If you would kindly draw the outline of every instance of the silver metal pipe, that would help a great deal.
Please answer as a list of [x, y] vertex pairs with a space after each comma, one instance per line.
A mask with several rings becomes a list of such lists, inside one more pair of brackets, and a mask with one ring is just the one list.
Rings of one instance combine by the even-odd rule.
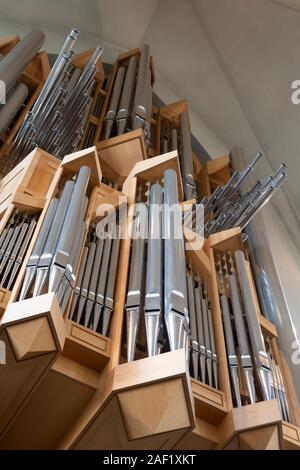
[[156, 353], [161, 320], [162, 300], [162, 258], [163, 254], [162, 237], [162, 208], [163, 194], [161, 185], [155, 182], [150, 189], [149, 214], [149, 231], [147, 257], [146, 290], [145, 297], [145, 321], [148, 357], [153, 357]]
[[182, 112], [184, 113], [180, 113], [180, 121], [181, 143], [181, 149], [182, 153], [181, 155], [182, 159], [181, 159], [184, 181], [185, 200], [193, 199], [196, 195], [196, 186], [194, 178], [193, 163], [193, 158], [191, 144], [191, 137], [189, 125], [188, 116], [186, 112]]
[[240, 392], [240, 388], [238, 374], [238, 363], [233, 334], [230, 313], [229, 307], [228, 300], [225, 294], [222, 294], [220, 297], [221, 304], [223, 317], [223, 322], [226, 342], [226, 346], [229, 366], [232, 381], [232, 385], [237, 406], [239, 407], [242, 406]]
[[203, 321], [202, 312], [202, 290], [201, 281], [198, 275], [195, 279], [198, 284], [194, 291], [195, 295], [195, 304], [197, 323], [197, 334], [199, 349], [199, 363], [200, 367], [199, 372], [200, 380], [204, 383], [206, 383], [206, 353], [204, 335]]
[[72, 195], [66, 214], [66, 218], [62, 219], [63, 223], [55, 254], [53, 258], [53, 263], [50, 270], [49, 279], [48, 292], [56, 291], [68, 263], [68, 261], [71, 255], [71, 249], [76, 232], [76, 230], [78, 223], [78, 213], [85, 195], [87, 188], [91, 172], [90, 167], [82, 166], [81, 167], [77, 176]]
[[32, 115], [38, 114], [40, 110], [44, 104], [49, 92], [52, 88], [56, 81], [63, 66], [64, 61], [68, 56], [76, 41], [79, 35], [79, 31], [75, 29], [72, 29], [69, 34], [59, 54], [45, 83], [39, 95], [39, 96], [32, 109]]
[[65, 221], [65, 219], [70, 201], [72, 196], [74, 186], [74, 182], [68, 180], [65, 185], [56, 210], [47, 238], [43, 251], [39, 259], [33, 293], [33, 297], [40, 295], [49, 275], [49, 270], [52, 263], [56, 248], [60, 235], [63, 224], [62, 221]]
[[190, 323], [191, 345], [192, 372], [193, 377], [198, 380], [199, 351], [199, 347], [197, 333], [197, 325], [195, 304], [194, 291], [194, 280], [191, 272], [187, 273], [187, 283], [188, 301], [189, 317]]
[[117, 235], [112, 241], [111, 253], [108, 274], [106, 288], [104, 305], [102, 317], [102, 334], [106, 336], [108, 335], [109, 328], [110, 324], [111, 316], [113, 312], [114, 302], [114, 295], [117, 272], [119, 253], [120, 244], [120, 240]]
[[163, 138], [162, 143], [162, 151], [163, 155], [164, 153], [168, 153], [168, 140], [165, 138]]
[[206, 366], [207, 370], [208, 384], [213, 387], [213, 361], [211, 345], [209, 331], [208, 308], [207, 296], [207, 292], [205, 288], [205, 294], [202, 299], [202, 317], [203, 323], [204, 339], [206, 355]]
[[164, 244], [165, 256], [164, 264], [165, 282], [165, 319], [171, 351], [186, 347], [187, 343], [188, 319], [187, 296], [185, 269], [185, 259], [184, 242], [181, 221], [181, 210], [178, 203], [178, 196], [177, 175], [175, 171], [171, 169], [167, 169], [164, 173], [164, 214], [163, 218], [164, 226], [164, 234], [165, 240]]
[[130, 114], [130, 108], [134, 89], [135, 81], [136, 70], [137, 60], [136, 56], [132, 56], [129, 61], [128, 68], [127, 66], [126, 76], [123, 88], [119, 106], [117, 117], [117, 132], [119, 136], [124, 133], [126, 129], [128, 122]]
[[30, 241], [31, 239], [36, 226], [37, 221], [35, 217], [31, 219], [31, 221], [23, 242], [17, 255], [17, 257], [9, 278], [7, 285], [7, 289], [11, 291], [11, 287], [20, 268], [27, 249]]
[[85, 270], [86, 263], [88, 255], [88, 250], [89, 250], [88, 246], [85, 246], [83, 252], [80, 266], [79, 271], [77, 278], [72, 301], [70, 312], [69, 316], [73, 321], [78, 322], [80, 321], [80, 316], [77, 308], [77, 311], [76, 309], [80, 294], [81, 287]]
[[230, 288], [232, 308], [239, 347], [240, 356], [246, 384], [251, 404], [254, 404], [256, 401], [256, 397], [251, 357], [250, 347], [248, 343], [248, 340], [242, 312], [242, 307], [240, 299], [239, 294], [236, 276], [235, 274], [229, 274], [228, 280]]
[[6, 103], [0, 110], [0, 133], [6, 130], [9, 125], [20, 109], [28, 95], [29, 92], [27, 86], [22, 83], [19, 83], [16, 88], [11, 94], [8, 99]]
[[171, 149], [172, 151], [177, 150], [178, 146], [178, 139], [177, 130], [176, 128], [172, 128], [171, 131]]
[[117, 116], [118, 106], [121, 94], [126, 70], [125, 67], [119, 67], [117, 73], [115, 81], [111, 98], [109, 103], [108, 110], [105, 116], [105, 139], [109, 139], [112, 129], [113, 125]]
[[139, 64], [137, 81], [134, 102], [132, 114], [132, 121], [133, 129], [144, 127], [146, 119], [148, 98], [148, 92], [150, 84], [149, 82], [150, 78], [149, 72], [150, 68], [150, 47], [148, 44], [144, 44], [141, 49], [141, 54]]
[[152, 101], [153, 95], [151, 83], [151, 70], [149, 70], [149, 80], [148, 95], [146, 113], [146, 120], [144, 126], [144, 132], [145, 142], [146, 146], [150, 145], [151, 141], [152, 118]]
[[[5, 268], [5, 270], [1, 279], [1, 284], [4, 286], [6, 282], [8, 276], [12, 268], [16, 261], [17, 256], [24, 238], [29, 227], [29, 219], [30, 218], [25, 215], [24, 215], [19, 226], [18, 234], [17, 235], [14, 242], [13, 243], [13, 247], [9, 255]], [[15, 231], [16, 233], [16, 228]]]
[[[89, 244], [88, 256], [87, 257], [84, 274], [81, 286], [78, 309], [78, 319], [79, 321], [86, 306], [88, 298], [89, 287], [93, 268], [94, 260], [96, 249], [96, 244], [94, 238]], [[89, 327], [90, 323], [90, 312], [85, 311], [84, 318], [84, 326]]]
[[271, 399], [270, 382], [270, 367], [262, 333], [258, 320], [254, 301], [250, 283], [247, 271], [246, 263], [243, 251], [239, 250], [235, 252], [235, 260], [239, 281], [248, 327], [251, 340], [254, 359], [259, 381], [262, 396], [265, 401]]
[[27, 115], [14, 141], [11, 149], [1, 163], [2, 170], [6, 172], [10, 169], [36, 147], [42, 148], [60, 158], [77, 150], [84, 134], [84, 130], [91, 108], [91, 94], [94, 88], [97, 63], [103, 50], [100, 46], [97, 47], [82, 71], [74, 69], [71, 63], [74, 53], [71, 49], [79, 34], [77, 30], [72, 30], [67, 39], [56, 61], [42, 90], [31, 111]]
[[37, 53], [39, 51], [45, 40], [45, 36], [43, 32], [34, 28], [20, 41], [16, 45], [0, 62], [0, 80], [4, 82], [6, 87], [6, 93], [8, 93], [20, 76], [28, 64]]
[[[248, 237], [248, 242], [252, 266], [259, 298], [261, 310], [266, 317], [275, 324], [278, 334], [278, 340], [287, 370], [290, 375], [293, 398], [296, 403], [300, 404], [300, 384], [299, 365], [292, 361], [296, 350], [295, 346], [300, 336], [298, 309], [298, 303], [295, 299], [295, 291], [282, 288], [286, 278], [286, 272], [293, 272], [294, 286], [300, 278], [300, 271], [289, 241], [288, 227], [286, 233], [280, 233], [277, 221], [267, 208], [262, 212], [256, 215], [246, 227], [245, 232]], [[245, 165], [245, 154], [241, 148], [235, 148], [230, 153], [230, 157], [233, 167], [239, 169]], [[242, 190], [247, 191], [253, 183], [250, 176], [250, 182], [243, 183]], [[275, 199], [279, 200], [282, 196], [278, 194]], [[280, 249], [275, 246], [276, 240]], [[285, 271], [288, 264], [289, 270]], [[273, 235], [277, 234], [275, 240]]]
[[214, 330], [212, 317], [212, 313], [210, 309], [208, 309], [208, 318], [209, 334], [211, 343], [212, 361], [214, 384], [215, 388], [218, 388], [218, 375], [217, 358], [215, 340]]
[[40, 257], [41, 256], [56, 212], [58, 204], [58, 198], [53, 198], [50, 203], [42, 225], [30, 257], [28, 261], [23, 282], [20, 295], [19, 300], [22, 300], [26, 298], [33, 281], [35, 277], [36, 271]]
[[[90, 319], [92, 312], [96, 299], [97, 287], [98, 279], [100, 274], [102, 257], [103, 254], [104, 240], [99, 238], [96, 242], [96, 248], [93, 266], [90, 282], [89, 284], [88, 297], [86, 305], [86, 312], [85, 316], [87, 319], [87, 324], [90, 324]], [[95, 311], [94, 313], [93, 324], [93, 328], [96, 332], [97, 329], [98, 321], [95, 320]]]
[[68, 303], [72, 291], [75, 286], [75, 273], [76, 273], [82, 246], [85, 235], [86, 230], [85, 225], [85, 215], [88, 203], [88, 198], [86, 195], [81, 202], [81, 206], [77, 214], [78, 218], [78, 223], [75, 232], [75, 236], [71, 246], [69, 259], [62, 277], [61, 281], [56, 290], [56, 292], [61, 308], [62, 313], [64, 313]]
[[145, 248], [145, 239], [141, 237], [142, 212], [146, 206], [140, 202], [139, 204], [135, 206], [135, 218], [133, 226], [133, 234], [139, 234], [139, 237], [133, 239], [131, 256], [129, 280], [128, 287], [126, 305], [127, 335], [127, 362], [134, 361], [136, 340], [140, 321], [140, 317], [142, 305], [142, 293], [144, 268]]

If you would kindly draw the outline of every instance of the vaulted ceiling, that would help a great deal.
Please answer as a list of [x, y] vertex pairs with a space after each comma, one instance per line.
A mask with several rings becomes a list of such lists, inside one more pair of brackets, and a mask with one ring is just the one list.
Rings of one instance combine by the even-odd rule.
[[120, 52], [148, 42], [151, 46], [157, 70], [156, 92], [166, 103], [187, 97], [190, 106], [193, 131], [194, 135], [213, 158], [226, 152], [232, 147], [238, 145], [243, 146], [249, 160], [258, 151], [264, 151], [267, 160], [256, 169], [260, 176], [275, 168], [283, 161], [289, 165], [289, 176], [284, 190], [287, 199], [279, 204], [279, 209], [290, 208], [289, 217], [285, 220], [299, 229], [300, 211], [300, 159], [299, 155], [300, 129], [300, 107], [291, 103], [291, 83], [300, 77], [300, 0], [85, 0], [0, 0], [0, 36], [15, 33], [23, 35], [33, 26], [41, 28], [46, 33], [47, 39], [46, 47], [49, 52], [58, 52], [68, 31], [75, 26], [81, 31], [79, 43], [80, 50], [101, 43], [105, 48], [104, 61], [112, 62]]

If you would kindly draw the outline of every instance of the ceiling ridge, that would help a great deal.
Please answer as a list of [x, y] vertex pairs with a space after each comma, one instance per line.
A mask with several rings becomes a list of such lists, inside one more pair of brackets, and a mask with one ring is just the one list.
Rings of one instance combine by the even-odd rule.
[[[166, 86], [170, 90], [173, 95], [175, 95], [175, 99], [179, 101], [182, 100], [186, 100], [188, 104], [190, 119], [191, 115], [195, 115], [201, 122], [209, 132], [218, 141], [218, 145], [223, 147], [229, 149], [228, 145], [221, 139], [218, 136], [211, 126], [206, 120], [204, 114], [200, 112], [195, 110], [192, 105], [190, 100], [185, 96], [183, 96], [181, 91], [179, 87], [178, 87], [156, 67], [157, 73], [157, 78], [161, 78], [162, 86]], [[195, 139], [203, 148], [209, 157], [213, 159], [209, 151], [205, 147], [199, 138], [194, 135], [195, 130], [192, 125], [192, 133]], [[154, 89], [155, 92], [155, 86]]]
[[145, 37], [148, 30], [159, 7], [161, 2], [161, 0], [157, 0], [156, 7], [155, 7], [153, 12], [146, 26], [145, 27], [144, 32], [141, 39], [140, 45], [142, 45], [144, 42], [144, 37]]
[[299, 6], [292, 4], [287, 0], [267, 0], [270, 2], [279, 6], [283, 8], [286, 8], [290, 10], [294, 11], [298, 13], [300, 13], [300, 3]]
[[[269, 156], [268, 145], [265, 144], [264, 139], [256, 125], [247, 106], [244, 102], [235, 83], [234, 79], [230, 73], [221, 55], [208, 32], [204, 22], [196, 5], [194, 0], [189, 1], [193, 5], [199, 26], [202, 30], [208, 45], [225, 77], [233, 93], [236, 97], [238, 104], [255, 136], [269, 164], [273, 172], [275, 170]], [[294, 205], [286, 191], [283, 184], [282, 188], [283, 194], [289, 206], [299, 230], [300, 230], [300, 217]], [[286, 223], [287, 230], [297, 247], [300, 241], [296, 241], [296, 236], [290, 228], [289, 224]], [[285, 217], [284, 215], [278, 211], [278, 204], [274, 202], [275, 211]]]

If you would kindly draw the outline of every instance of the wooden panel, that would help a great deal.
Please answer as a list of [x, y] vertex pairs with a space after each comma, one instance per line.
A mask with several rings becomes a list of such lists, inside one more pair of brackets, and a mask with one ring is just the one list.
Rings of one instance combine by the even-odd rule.
[[239, 450], [280, 450], [281, 445], [280, 447], [279, 429], [277, 425], [270, 426], [266, 426], [249, 431], [246, 431], [239, 434]]
[[205, 249], [191, 249], [190, 245], [186, 243], [186, 259], [188, 264], [191, 264], [192, 267], [195, 272], [198, 272], [204, 277], [211, 275], [211, 266], [209, 258], [207, 254], [204, 250]]
[[27, 172], [21, 182], [19, 191], [23, 190], [24, 194], [35, 195], [41, 198], [46, 197], [46, 195], [55, 172], [57, 169], [60, 163], [59, 159], [39, 149], [37, 152], [38, 157], [37, 160], [36, 165], [31, 172]]
[[226, 155], [224, 156], [209, 160], [206, 162], [207, 170], [207, 174], [210, 175], [211, 175], [227, 167], [229, 167], [228, 166], [230, 162], [229, 157]]
[[128, 363], [121, 364], [116, 368], [114, 378], [114, 390], [122, 390], [140, 386], [144, 384], [148, 384], [168, 378], [172, 378], [180, 376], [187, 373], [187, 367], [185, 356], [185, 351], [181, 348], [180, 350], [169, 352], [152, 357], [149, 357]]
[[138, 48], [134, 48], [120, 54], [117, 59], [117, 62], [123, 62], [128, 60], [131, 56], [135, 55], [139, 55], [140, 53], [140, 49]]
[[61, 167], [68, 172], [76, 173], [80, 170], [81, 166], [86, 165], [91, 168], [91, 174], [89, 184], [89, 186], [99, 186], [101, 182], [102, 177], [102, 173], [99, 162], [96, 148], [95, 146], [87, 149], [81, 150], [72, 154], [65, 156], [61, 163]]
[[[95, 50], [95, 48], [91, 48], [78, 54], [76, 54], [72, 60], [72, 64], [76, 67], [82, 69], [83, 69], [92, 56]], [[97, 72], [95, 76], [96, 80], [101, 82], [101, 84], [102, 84], [105, 78], [105, 76], [103, 64], [101, 58], [97, 61], [96, 65], [97, 67]]]
[[5, 55], [12, 50], [15, 45], [20, 41], [20, 37], [17, 35], [13, 35], [11, 36], [5, 37], [0, 39], [0, 53], [3, 55]]
[[[121, 417], [120, 408], [115, 395], [128, 391], [135, 393], [138, 388], [142, 396], [147, 397], [148, 386], [154, 383], [164, 383], [179, 378], [182, 382], [185, 400], [189, 415], [190, 427], [194, 427], [194, 418], [191, 391], [184, 351], [180, 350], [174, 352], [162, 354], [156, 357], [143, 359], [127, 364], [120, 364], [111, 369], [111, 361], [101, 377], [100, 387], [98, 391], [63, 441], [59, 445], [59, 449], [75, 448], [89, 449], [93, 448], [128, 449], [151, 448], [171, 448], [187, 430], [180, 429], [155, 436], [129, 441], [124, 428], [124, 416]], [[147, 409], [147, 403], [144, 398], [143, 406]], [[165, 385], [161, 391], [164, 397]], [[150, 394], [149, 400], [153, 400]], [[160, 398], [156, 396], [158, 403]], [[175, 425], [171, 423], [173, 430]], [[146, 391], [143, 395], [144, 386]], [[111, 432], [112, 428], [116, 431]]]
[[[183, 384], [181, 378], [157, 382], [149, 385], [118, 393], [118, 399], [127, 434], [129, 440], [142, 438], [153, 435], [185, 428], [189, 428], [191, 425], [188, 407], [186, 401]], [[173, 412], [176, 408], [176, 413]]]
[[277, 330], [275, 325], [265, 317], [260, 314], [258, 316], [260, 325], [262, 330], [263, 334], [272, 337], [277, 337]]
[[282, 435], [281, 430], [281, 416], [278, 403], [276, 399], [272, 400], [264, 401], [252, 405], [248, 405], [232, 409], [226, 416], [220, 424], [218, 428], [219, 442], [218, 447], [223, 448], [237, 434], [244, 431], [248, 431], [259, 428], [274, 425], [279, 426], [280, 435]]
[[204, 196], [210, 196], [217, 186], [223, 186], [230, 178], [230, 170], [229, 166], [230, 162], [228, 155], [214, 159], [208, 160], [198, 173], [197, 182], [198, 180], [198, 195], [200, 202]]
[[7, 306], [11, 293], [10, 291], [2, 287], [0, 287], [0, 320]]
[[282, 422], [282, 428], [284, 447], [285, 450], [300, 450], [300, 428], [296, 426], [286, 422]]
[[115, 396], [108, 401], [97, 420], [92, 423], [88, 433], [85, 433], [77, 442], [73, 448], [77, 450], [91, 450], [95, 449], [112, 450], [150, 450], [171, 449], [180, 438], [181, 436], [185, 434], [186, 430], [177, 430], [134, 440], [128, 440], [117, 397]]
[[177, 176], [178, 186], [179, 200], [183, 202], [183, 189], [180, 169], [177, 150], [171, 152], [136, 163], [134, 167], [123, 184], [127, 184], [134, 176], [145, 182], [149, 181], [151, 182], [162, 179], [164, 171], [167, 169], [175, 169]]
[[209, 196], [211, 195], [211, 191], [208, 177], [207, 173], [207, 169], [206, 166], [202, 167], [202, 168], [198, 174], [197, 180], [198, 198], [200, 202], [205, 196]]
[[189, 431], [178, 441], [173, 449], [186, 450], [210, 450], [214, 448], [218, 442], [218, 438], [216, 426], [212, 424], [200, 419], [196, 417], [196, 423], [195, 428]]
[[226, 414], [227, 410], [226, 404], [225, 393], [221, 391], [209, 386], [194, 379], [191, 379], [192, 383], [192, 391], [194, 400], [195, 408], [195, 413], [197, 417], [210, 423], [216, 424], [222, 420]]
[[96, 374], [92, 382], [87, 380], [87, 375], [83, 367], [80, 369], [77, 364], [69, 361], [67, 367], [61, 367], [58, 363], [49, 370], [44, 378], [38, 386], [24, 409], [17, 418], [7, 433], [0, 442], [0, 449], [54, 449], [57, 445], [58, 441], [63, 437], [94, 393], [95, 393], [97, 381], [97, 376]]
[[14, 354], [6, 333], [2, 331], [0, 334], [0, 339], [6, 343], [6, 364], [1, 365], [0, 370], [0, 379], [1, 383], [0, 392], [1, 407], [0, 416], [0, 440], [8, 428], [8, 426], [12, 424], [12, 420], [16, 417], [16, 413], [24, 406], [34, 387], [38, 382], [43, 374], [51, 365], [55, 357], [55, 353], [51, 353], [43, 356], [30, 359], [25, 365], [23, 362], [16, 362]]
[[118, 179], [118, 182], [123, 182], [132, 170], [136, 162], [143, 160], [147, 157], [144, 141], [143, 130], [138, 129], [119, 136], [117, 136], [107, 140], [101, 141], [96, 145], [101, 165], [103, 167], [103, 161], [106, 165], [103, 175], [109, 178], [113, 175], [114, 179]]
[[42, 208], [45, 202], [45, 198], [60, 162], [57, 158], [39, 149], [37, 149], [32, 152], [22, 161], [4, 178], [0, 181], [0, 213], [4, 211], [12, 202], [19, 206], [27, 207]]
[[227, 356], [223, 329], [221, 309], [220, 308], [217, 279], [215, 268], [213, 251], [210, 247], [207, 252], [210, 259], [211, 269], [211, 275], [208, 279], [208, 290], [210, 301], [211, 299], [213, 325], [215, 336], [217, 359], [219, 382], [219, 387], [225, 394], [227, 410], [232, 410], [232, 404], [231, 389], [228, 369]]
[[[111, 355], [111, 359], [108, 366], [108, 372], [114, 370], [115, 366], [119, 364], [120, 358], [122, 338], [124, 315], [124, 309], [127, 291], [127, 281], [129, 269], [129, 262], [131, 241], [130, 237], [124, 237], [120, 243], [120, 249], [118, 269], [115, 291], [114, 308], [114, 314], [112, 318], [111, 331], [112, 344]], [[137, 183], [136, 178], [132, 178], [128, 183], [124, 183], [122, 191], [126, 195], [129, 208], [132, 207], [135, 200], [136, 189]], [[128, 233], [132, 233], [133, 215], [129, 213], [127, 221], [127, 227], [123, 227]]]
[[[37, 318], [47, 317], [48, 321], [57, 349], [61, 352], [65, 339], [65, 325], [63, 321], [61, 313], [55, 294], [53, 292], [48, 294], [44, 294], [40, 296], [27, 299], [9, 304], [1, 321], [1, 327], [4, 329], [11, 328], [12, 325], [24, 324], [24, 330], [23, 341], [27, 342], [26, 321], [31, 321]], [[28, 340], [31, 341], [31, 332], [29, 327], [28, 330]]]
[[37, 302], [35, 298], [9, 305], [5, 312], [0, 325], [0, 339], [5, 342], [7, 353], [6, 364], [0, 367], [0, 382], [6, 386], [0, 387], [0, 400], [3, 407], [0, 419], [0, 434], [5, 433], [17, 415], [25, 405], [34, 389], [50, 367], [52, 363], [61, 351], [64, 343], [65, 327], [59, 307], [54, 294], [46, 294]]
[[90, 329], [69, 320], [66, 323], [66, 327], [67, 333], [63, 353], [63, 355], [88, 367], [99, 371], [102, 370], [105, 365], [109, 360], [110, 356], [111, 343], [110, 339]]
[[193, 151], [193, 162], [195, 170], [196, 175], [194, 176], [196, 176], [196, 180], [197, 180], [197, 176], [200, 172], [202, 168], [202, 166], [199, 159], [195, 153]]
[[180, 115], [183, 111], [188, 113], [188, 108], [186, 100], [180, 100], [180, 101], [173, 103], [169, 105], [163, 106], [160, 109], [160, 113], [161, 119], [165, 119], [171, 122], [171, 124], [175, 126], [175, 127], [179, 127], [180, 123]]
[[24, 75], [34, 80], [38, 83], [43, 83], [47, 78], [49, 74], [51, 69], [48, 58], [48, 54], [44, 51], [39, 52], [25, 68], [23, 74]]
[[[93, 404], [94, 414], [91, 408], [84, 413], [86, 417], [81, 419], [81, 427], [78, 421], [75, 430], [77, 431], [65, 440], [64, 446], [79, 449], [142, 449], [163, 448], [167, 449], [173, 447], [187, 429], [182, 431], [181, 427], [187, 425], [190, 429], [194, 424], [194, 417], [192, 409], [190, 392], [187, 383], [185, 353], [182, 349], [174, 352], [117, 366], [114, 371], [110, 392], [102, 394], [102, 405], [96, 406], [97, 399], [100, 399], [100, 395], [96, 397]], [[139, 417], [133, 409], [138, 405], [144, 418], [139, 423]], [[169, 411], [168, 417], [164, 418], [161, 408], [163, 403]], [[180, 396], [180, 407], [177, 399], [176, 406], [171, 405], [179, 394]], [[178, 414], [173, 412], [174, 406], [178, 407]], [[88, 422], [83, 426], [85, 419], [89, 417]], [[153, 413], [149, 414], [151, 408]], [[175, 442], [173, 432], [176, 436]]]
[[[95, 194], [94, 201], [91, 207], [90, 219], [91, 221], [97, 219], [101, 218], [112, 208], [117, 209], [122, 201], [123, 202], [127, 200], [126, 195], [110, 187], [103, 184], [98, 188]], [[104, 194], [103, 190], [104, 186], [109, 189]]]
[[206, 245], [213, 248], [218, 251], [234, 251], [242, 249], [241, 233], [241, 229], [238, 227], [236, 227], [231, 229], [220, 232], [210, 235], [207, 240]]

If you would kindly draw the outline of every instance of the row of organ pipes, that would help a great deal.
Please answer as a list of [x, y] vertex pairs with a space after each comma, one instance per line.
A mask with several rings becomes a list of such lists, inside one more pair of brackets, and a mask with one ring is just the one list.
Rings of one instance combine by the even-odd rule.
[[109, 213], [99, 221], [91, 222], [87, 235], [85, 216], [89, 200], [87, 190], [91, 171], [89, 167], [83, 165], [77, 174], [67, 180], [50, 202], [30, 257], [27, 263], [24, 279], [20, 293], [19, 300], [38, 296], [48, 292], [55, 292], [63, 315], [69, 306], [69, 302], [72, 296], [69, 315], [72, 320], [105, 335], [108, 335], [110, 323], [114, 302], [114, 293], [118, 262], [120, 239], [117, 232], [117, 219]]
[[[128, 363], [136, 359], [141, 325], [145, 327], [143, 354], [151, 357], [169, 350], [186, 349], [191, 377], [215, 388], [219, 387], [217, 348], [208, 279], [193, 268], [186, 255], [178, 190], [177, 173], [172, 169], [166, 169], [162, 179], [138, 187], [135, 210], [125, 310], [126, 322], [125, 349]], [[89, 199], [88, 187], [91, 169], [83, 165], [79, 171], [66, 181], [51, 200], [31, 254], [28, 260], [19, 300], [35, 297], [47, 292], [55, 292], [63, 315], [68, 310], [70, 319], [104, 335], [108, 335], [113, 312], [120, 243], [117, 233], [118, 220], [108, 215], [99, 221], [93, 221], [87, 231], [85, 218]], [[249, 403], [277, 398], [284, 421], [289, 421], [289, 411], [281, 370], [274, 354], [270, 338], [263, 336], [257, 316], [247, 269], [245, 251], [215, 253], [215, 268], [217, 273], [223, 326], [234, 405], [239, 407]], [[68, 36], [34, 105], [25, 118], [9, 152], [1, 163], [2, 169], [11, 169], [31, 151], [39, 147], [60, 158], [77, 150], [80, 146], [91, 107], [98, 61], [103, 49], [98, 46], [82, 71], [72, 65], [73, 51], [79, 32], [73, 29]], [[247, 193], [241, 193], [241, 185], [262, 157], [259, 153], [243, 171], [234, 171], [228, 182], [200, 201], [204, 211], [204, 221], [198, 226], [196, 205], [187, 219], [193, 228], [206, 236], [237, 226], [244, 228], [279, 188], [287, 176], [287, 168], [283, 163], [273, 174], [256, 183]], [[126, 66], [118, 66], [104, 121], [104, 139], [139, 128], [143, 128], [146, 145], [151, 143], [152, 85], [150, 46], [144, 44], [139, 58], [133, 55]], [[21, 73], [43, 44], [45, 35], [35, 29], [22, 39], [9, 54], [0, 60], [0, 79], [5, 81], [8, 94], [7, 103], [0, 108], [0, 132], [5, 130], [26, 99], [28, 91], [20, 81]], [[10, 290], [19, 271], [37, 223], [39, 213], [14, 209], [0, 237], [0, 286]], [[163, 121], [161, 136], [162, 153], [178, 149], [185, 200], [197, 200], [197, 179], [194, 171], [189, 120], [186, 111], [179, 115], [179, 128]], [[94, 112], [99, 116], [104, 101], [103, 96], [99, 95]], [[86, 134], [86, 143], [92, 143], [95, 128]]]
[[32, 30], [20, 41], [13, 48], [8, 54], [0, 57], [0, 76], [1, 84], [5, 84], [5, 88], [1, 90], [0, 121], [0, 134], [6, 131], [15, 117], [23, 106], [29, 94], [29, 90], [25, 83], [23, 83], [21, 75], [26, 67], [39, 51], [44, 43], [45, 39], [45, 34], [38, 30]]
[[[72, 61], [75, 54], [73, 49], [80, 33], [74, 28], [69, 34], [33, 107], [27, 114], [8, 152], [1, 161], [1, 169], [5, 174], [20, 162], [26, 155], [36, 148], [40, 148], [52, 154], [61, 159], [66, 155], [74, 152], [79, 149], [84, 133], [85, 126], [92, 107], [92, 93], [96, 84], [95, 77], [97, 70], [97, 63], [103, 51], [102, 47], [98, 46], [82, 70], [73, 66]], [[18, 70], [17, 65], [23, 50], [20, 46], [27, 37], [26, 48], [32, 51], [30, 58], [37, 51], [28, 41], [45, 35], [38, 31], [32, 31], [12, 51], [13, 57], [7, 67], [9, 70], [14, 69]], [[9, 58], [9, 54], [0, 63], [0, 80], [6, 80], [6, 70], [4, 61]]]
[[[164, 172], [162, 181], [148, 183], [145, 192], [142, 185], [138, 187], [134, 221], [126, 304], [126, 347], [127, 361], [131, 362], [142, 354], [150, 357], [160, 353], [186, 347], [189, 354], [190, 375], [194, 378], [214, 388], [219, 388], [217, 347], [215, 337], [212, 306], [209, 289], [209, 279], [204, 277], [191, 265], [185, 252], [181, 214], [174, 215], [174, 206], [180, 213], [176, 170], [169, 169]], [[263, 336], [257, 315], [255, 302], [249, 277], [247, 260], [244, 251], [237, 250], [233, 252], [218, 253], [215, 257], [215, 267], [218, 278], [219, 296], [234, 405], [238, 407], [263, 400], [278, 399], [282, 417], [286, 421], [290, 420], [288, 405], [281, 371], [273, 353], [270, 338]], [[144, 328], [145, 332], [141, 345], [141, 335], [138, 331]], [[145, 236], [145, 219], [148, 224], [147, 236]]]
[[148, 44], [144, 44], [141, 49], [140, 59], [135, 55], [130, 57], [127, 68], [122, 65], [118, 67], [110, 99], [106, 110], [105, 119], [104, 138], [107, 139], [114, 135], [121, 135], [128, 131], [141, 128], [144, 132], [145, 143], [148, 146], [151, 140], [152, 99], [152, 80], [150, 47]]

